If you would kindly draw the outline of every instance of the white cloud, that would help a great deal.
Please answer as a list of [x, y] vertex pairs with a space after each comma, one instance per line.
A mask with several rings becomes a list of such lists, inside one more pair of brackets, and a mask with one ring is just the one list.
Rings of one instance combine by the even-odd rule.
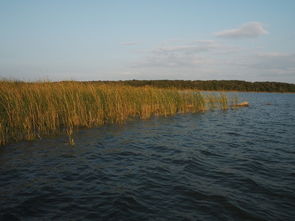
[[261, 35], [264, 35], [268, 33], [266, 29], [264, 27], [262, 23], [258, 22], [250, 22], [240, 26], [239, 28], [233, 29], [225, 30], [215, 33], [215, 36], [219, 37], [228, 38], [253, 38], [257, 37]]
[[155, 49], [154, 48], [154, 53], [179, 53], [192, 54], [209, 51], [209, 50], [218, 48], [220, 45], [214, 41], [200, 41], [196, 42], [192, 43], [194, 44], [179, 45], [173, 46], [159, 47]]
[[230, 72], [230, 71], [234, 71], [238, 74], [244, 75], [243, 77], [252, 81], [276, 81], [295, 82], [295, 53], [267, 52], [252, 52], [250, 53], [242, 53], [241, 55], [230, 58], [226, 63], [226, 70]]
[[211, 63], [213, 59], [205, 55], [205, 54], [209, 52], [218, 50], [218, 49], [224, 47], [217, 42], [213, 41], [196, 41], [192, 42], [182, 45], [174, 45], [158, 47], [150, 51], [149, 55], [145, 59], [138, 63], [134, 66], [147, 67], [172, 67], [176, 68], [189, 67], [194, 67]]
[[276, 53], [264, 53], [257, 54], [256, 59], [257, 60], [253, 61], [253, 65], [258, 68], [265, 69], [274, 69], [281, 70], [281, 73], [285, 72], [288, 73], [291, 71], [293, 71], [294, 75], [295, 75], [294, 69], [295, 71], [295, 54], [290, 54], [278, 53], [274, 52]]
[[292, 56], [290, 57], [294, 56], [294, 55], [286, 53], [274, 52], [269, 52], [265, 53], [257, 53], [256, 55], [260, 57], [269, 58], [273, 58], [284, 57], [288, 57]]
[[230, 46], [222, 44], [216, 41], [209, 40], [199, 41], [188, 42], [182, 45], [168, 45], [155, 48], [149, 51], [149, 54], [139, 62], [133, 66], [140, 67], [151, 68], [155, 67], [178, 68], [194, 68], [204, 66], [208, 66], [216, 62], [215, 57], [221, 54], [232, 54], [239, 50], [237, 47]]

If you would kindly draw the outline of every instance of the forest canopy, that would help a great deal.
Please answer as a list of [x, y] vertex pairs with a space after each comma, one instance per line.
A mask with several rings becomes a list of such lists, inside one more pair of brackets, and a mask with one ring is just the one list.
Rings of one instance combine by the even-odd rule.
[[276, 82], [251, 82], [235, 80], [209, 80], [205, 81], [197, 80], [128, 80], [124, 81], [99, 81], [105, 83], [116, 83], [138, 87], [143, 86], [150, 86], [160, 88], [171, 88], [186, 89], [190, 89], [210, 91], [243, 91], [266, 92], [295, 92], [295, 84]]

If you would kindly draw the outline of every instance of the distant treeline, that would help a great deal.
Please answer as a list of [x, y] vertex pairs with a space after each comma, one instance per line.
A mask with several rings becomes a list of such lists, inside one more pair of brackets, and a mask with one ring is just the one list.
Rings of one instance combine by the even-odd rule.
[[126, 81], [104, 81], [104, 83], [112, 83], [110, 84], [116, 83], [138, 87], [145, 86], [150, 86], [160, 88], [171, 88], [186, 89], [190, 89], [216, 91], [243, 91], [266, 92], [295, 92], [295, 84], [284, 83], [278, 82], [252, 82], [233, 80], [210, 80], [206, 81], [196, 80], [193, 81], [189, 80], [128, 80]]

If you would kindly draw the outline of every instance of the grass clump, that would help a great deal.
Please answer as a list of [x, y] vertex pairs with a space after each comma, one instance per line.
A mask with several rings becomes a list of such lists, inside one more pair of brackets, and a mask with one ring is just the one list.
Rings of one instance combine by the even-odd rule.
[[216, 108], [224, 109], [228, 108], [228, 101], [225, 95], [216, 95], [205, 96], [198, 92], [186, 91], [180, 91], [176, 89], [164, 89], [149, 87], [134, 87], [130, 86], [75, 82], [39, 82], [33, 83], [0, 81], [0, 145], [2, 145], [23, 140], [31, 140], [45, 136], [50, 136], [65, 133], [68, 135], [70, 144], [74, 144], [73, 135], [75, 129], [83, 127], [89, 128], [109, 123], [114, 123], [121, 124], [130, 118], [148, 119], [152, 116], [166, 116], [178, 113], [194, 112], [198, 112]]

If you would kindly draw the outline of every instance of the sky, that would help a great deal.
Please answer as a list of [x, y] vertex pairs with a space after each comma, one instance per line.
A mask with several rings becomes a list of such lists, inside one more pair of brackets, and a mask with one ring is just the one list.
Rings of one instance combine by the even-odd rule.
[[126, 80], [130, 79], [147, 80], [160, 79], [183, 80], [235, 80], [258, 81], [273, 81], [295, 83], [295, 0], [165, 0], [51, 0], [0, 0], [0, 79], [6, 79], [31, 81], [42, 80]]

